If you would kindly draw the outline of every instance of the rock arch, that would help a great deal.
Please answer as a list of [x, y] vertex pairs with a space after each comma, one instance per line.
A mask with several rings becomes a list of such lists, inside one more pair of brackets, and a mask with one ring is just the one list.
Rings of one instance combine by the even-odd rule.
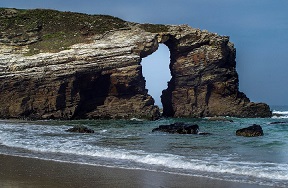
[[[167, 89], [163, 91], [161, 99], [165, 116], [176, 117], [232, 116], [243, 117], [270, 117], [271, 113], [268, 105], [261, 103], [253, 103], [242, 93], [238, 89], [238, 76], [235, 68], [236, 64], [235, 60], [236, 52], [228, 37], [192, 28], [186, 25], [177, 26], [167, 25], [162, 29], [150, 30], [139, 24], [128, 24], [127, 28], [113, 30], [100, 35], [93, 36], [93, 42], [76, 44], [63, 51], [52, 53], [41, 53], [28, 56], [24, 56], [25, 46], [31, 43], [18, 45], [12, 41], [3, 43], [0, 42], [0, 118], [66, 119], [87, 118], [137, 118], [158, 119], [160, 114], [158, 107], [154, 105], [154, 101], [145, 88], [145, 81], [143, 77], [140, 60], [156, 51], [159, 43], [165, 44], [170, 49], [170, 62], [171, 78]], [[43, 28], [35, 29], [35, 35]]]
[[269, 106], [263, 103], [254, 103], [249, 100], [244, 93], [240, 92], [238, 87], [239, 83], [238, 75], [236, 71], [236, 51], [233, 44], [229, 41], [229, 37], [194, 29], [186, 25], [170, 27], [170, 32], [164, 33], [158, 33], [157, 38], [158, 43], [163, 43], [170, 49], [170, 69], [172, 77], [168, 84], [168, 88], [163, 91], [161, 98], [163, 106], [163, 115], [170, 117], [194, 117], [217, 116], [255, 117], [267, 117], [271, 116]]

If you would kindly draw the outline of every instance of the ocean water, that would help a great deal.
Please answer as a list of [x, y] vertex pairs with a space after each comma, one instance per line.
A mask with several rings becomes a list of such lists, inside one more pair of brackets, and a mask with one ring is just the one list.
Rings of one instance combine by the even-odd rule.
[[[212, 121], [205, 119], [177, 119], [173, 118], [154, 121], [146, 121], [137, 119], [127, 120], [110, 120], [38, 121], [0, 120], [0, 154], [19, 156], [66, 162], [133, 169], [142, 169], [195, 176], [207, 177], [224, 180], [242, 182], [260, 185], [267, 185], [273, 187], [288, 187], [288, 107], [276, 106], [272, 107], [274, 115], [272, 118], [258, 118], [252, 119], [227, 117], [234, 122]], [[182, 122], [194, 124], [198, 124], [201, 132], [209, 132], [213, 135], [182, 135], [157, 132], [152, 133], [152, 129], [164, 124], [169, 124], [176, 122]], [[250, 138], [235, 136], [236, 129], [247, 127], [253, 124], [258, 124], [262, 126], [265, 136]], [[64, 131], [78, 124], [87, 126], [96, 132], [92, 134], [71, 133]]]

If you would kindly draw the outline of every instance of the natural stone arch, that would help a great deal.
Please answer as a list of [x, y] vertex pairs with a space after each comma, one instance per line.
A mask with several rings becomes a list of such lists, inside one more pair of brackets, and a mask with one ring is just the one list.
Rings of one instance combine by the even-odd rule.
[[[90, 42], [84, 41], [58, 52], [41, 53], [28, 56], [24, 54], [28, 46], [38, 42], [42, 30], [50, 26], [45, 24], [32, 30], [26, 30], [22, 32], [33, 32], [34, 37], [23, 40], [12, 40], [4, 34], [5, 40], [0, 41], [0, 118], [67, 119], [90, 118], [138, 118], [155, 119], [159, 118], [159, 110], [145, 88], [145, 83], [141, 69], [141, 59], [155, 52], [160, 42], [166, 44], [170, 51], [170, 62], [171, 78], [167, 89], [163, 91], [162, 100], [165, 116], [178, 117], [228, 116], [247, 117], [267, 117], [272, 115], [268, 105], [261, 103], [251, 103], [244, 93], [239, 92], [235, 58], [236, 53], [233, 44], [229, 42], [229, 38], [183, 25], [177, 26], [169, 25], [165, 26], [129, 23], [122, 21], [119, 28], [119, 19], [112, 19], [117, 27], [113, 30], [89, 36]], [[1, 19], [6, 19], [2, 15]]]
[[236, 52], [233, 44], [229, 42], [229, 38], [225, 36], [224, 37], [205, 31], [201, 31], [185, 25], [173, 27], [169, 33], [160, 33], [157, 35], [159, 43], [165, 44], [170, 49], [170, 69], [172, 77], [168, 84], [168, 88], [163, 91], [161, 98], [163, 106], [163, 115], [171, 117], [194, 117], [217, 116], [257, 117], [263, 117], [271, 115], [269, 108], [266, 104], [258, 103], [260, 104], [253, 103], [239, 90], [238, 83], [239, 85], [238, 75], [236, 71]]

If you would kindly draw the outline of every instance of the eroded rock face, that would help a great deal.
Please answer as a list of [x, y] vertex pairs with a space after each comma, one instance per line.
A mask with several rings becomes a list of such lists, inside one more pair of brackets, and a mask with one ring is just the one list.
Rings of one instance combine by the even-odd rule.
[[[43, 52], [25, 56], [29, 50], [29, 45], [37, 43], [38, 39], [41, 40], [41, 32], [46, 25], [37, 26], [29, 38], [25, 42], [9, 41], [8, 35], [2, 32], [1, 36], [6, 38], [0, 41], [0, 118], [65, 119], [90, 118], [129, 118], [134, 117], [138, 118], [157, 119], [160, 115], [158, 107], [154, 105], [154, 101], [145, 88], [145, 80], [142, 74], [141, 59], [149, 55], [157, 50], [159, 43], [164, 43], [169, 47], [171, 55], [170, 69], [172, 74], [172, 78], [162, 96], [163, 112], [164, 116], [181, 117], [227, 116], [248, 117], [265, 117], [272, 116], [269, 107], [265, 104], [251, 103], [245, 95], [238, 90], [238, 77], [235, 67], [235, 49], [226, 37], [192, 28], [186, 25], [174, 26], [167, 25], [152, 31], [140, 24], [134, 24], [127, 22], [126, 27], [108, 31], [102, 34], [89, 35], [89, 42], [78, 43], [57, 52]], [[1, 19], [11, 19], [2, 15]], [[13, 16], [18, 13], [12, 10]]]
[[181, 29], [181, 34], [172, 35], [165, 43], [169, 47], [171, 54], [171, 62], [170, 66], [172, 75], [172, 78], [168, 85], [167, 89], [163, 91], [162, 99], [164, 115], [168, 116], [181, 117], [185, 116], [189, 117], [224, 116], [249, 117], [265, 117], [272, 116], [268, 105], [262, 103], [258, 104], [253, 103], [246, 97], [244, 93], [239, 92], [239, 83], [235, 60], [236, 56], [236, 52], [233, 44], [229, 42], [229, 38], [206, 32], [197, 30], [187, 27], [182, 26], [179, 30]]

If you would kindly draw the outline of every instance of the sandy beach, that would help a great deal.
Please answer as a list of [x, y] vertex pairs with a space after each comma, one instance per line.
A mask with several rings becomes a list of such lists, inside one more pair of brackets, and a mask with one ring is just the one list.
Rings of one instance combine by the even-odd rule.
[[36, 159], [3, 155], [0, 155], [0, 187], [5, 188], [34, 188], [38, 187], [53, 188], [81, 187], [85, 188], [102, 187], [106, 188], [111, 187], [121, 187], [125, 188], [140, 187], [146, 188], [163, 187], [187, 187], [200, 188], [204, 187], [207, 188], [211, 187], [216, 188], [255, 188], [266, 187], [256, 185], [225, 181], [216, 180], [207, 178], [177, 175], [165, 173], [140, 170], [135, 170], [114, 168], [94, 166], [66, 163]]

